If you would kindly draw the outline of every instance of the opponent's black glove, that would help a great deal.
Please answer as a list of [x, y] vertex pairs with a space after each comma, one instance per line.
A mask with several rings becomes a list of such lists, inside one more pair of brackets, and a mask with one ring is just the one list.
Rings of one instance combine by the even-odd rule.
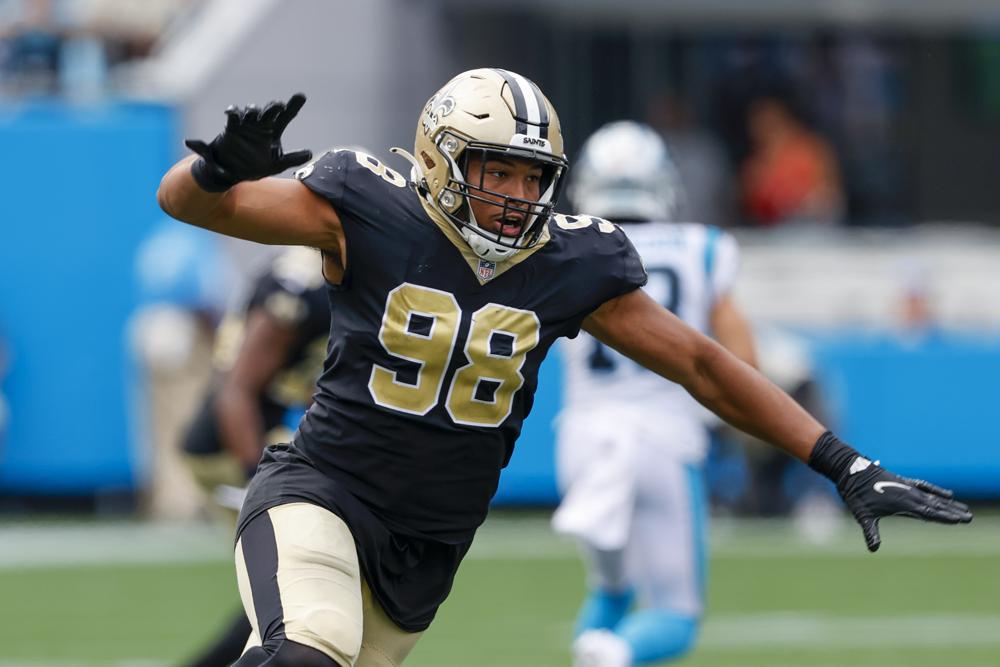
[[312, 158], [311, 150], [302, 150], [284, 154], [281, 144], [281, 135], [306, 101], [306, 96], [298, 92], [286, 102], [272, 101], [262, 110], [251, 104], [243, 108], [231, 106], [226, 109], [228, 120], [225, 129], [209, 144], [199, 140], [186, 140], [185, 145], [201, 157], [191, 165], [191, 173], [200, 187], [209, 192], [223, 192], [239, 182], [258, 179], [283, 172], [289, 168], [301, 165]]
[[951, 491], [922, 480], [904, 478], [880, 467], [878, 462], [864, 457], [827, 431], [817, 440], [808, 462], [809, 466], [832, 480], [848, 508], [862, 528], [869, 551], [877, 551], [881, 543], [878, 526], [880, 517], [894, 515], [907, 516], [935, 522], [952, 524], [971, 522], [972, 516], [967, 505], [954, 500]]

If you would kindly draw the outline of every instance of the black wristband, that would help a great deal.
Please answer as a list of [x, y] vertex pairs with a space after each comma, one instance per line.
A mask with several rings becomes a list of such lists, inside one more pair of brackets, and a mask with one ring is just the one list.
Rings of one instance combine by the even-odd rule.
[[192, 176], [200, 188], [208, 192], [215, 193], [220, 193], [226, 191], [238, 182], [238, 180], [233, 179], [226, 171], [217, 165], [208, 161], [204, 157], [199, 157], [191, 166], [191, 172]]
[[860, 454], [850, 446], [843, 442], [829, 431], [826, 431], [818, 438], [810, 455], [808, 465], [814, 470], [822, 474], [836, 483], [840, 482], [851, 464]]

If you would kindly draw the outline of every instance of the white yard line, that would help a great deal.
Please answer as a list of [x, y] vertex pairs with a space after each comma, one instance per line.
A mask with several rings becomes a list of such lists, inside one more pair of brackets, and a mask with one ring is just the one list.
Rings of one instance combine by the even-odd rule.
[[[803, 537], [790, 522], [778, 520], [717, 519], [711, 522], [710, 550], [713, 557], [745, 559], [816, 556], [860, 558], [872, 557], [865, 548], [860, 530], [852, 521], [846, 519], [833, 524], [824, 542]], [[994, 516], [976, 520], [971, 526], [937, 526], [904, 519], [889, 519], [882, 523], [883, 546], [880, 553], [886, 556], [899, 557], [957, 556], [1000, 557], [1000, 518]], [[477, 537], [468, 558], [476, 559], [509, 559], [540, 560], [564, 558], [576, 554], [576, 548], [571, 540], [553, 535], [545, 518], [536, 516], [523, 517], [516, 514], [490, 518]]]
[[823, 651], [835, 649], [895, 647], [1000, 646], [1000, 615], [963, 613], [903, 616], [841, 617], [790, 612], [708, 615], [699, 645], [703, 650], [744, 652], [755, 648], [771, 650], [778, 647]]
[[[937, 648], [1000, 647], [1000, 616], [965, 613], [903, 616], [838, 617], [818, 614], [803, 614], [789, 611], [766, 613], [710, 615], [704, 626], [696, 651], [707, 653], [750, 653], [784, 648], [827, 656], [835, 650], [890, 650], [903, 646], [910, 648]], [[0, 667], [164, 667], [170, 663], [166, 661], [143, 659], [131, 659], [108, 662], [88, 662], [65, 660], [5, 660], [0, 657]]]
[[18, 524], [0, 527], [0, 569], [44, 568], [66, 566], [96, 566], [112, 564], [158, 564], [222, 561], [232, 560], [230, 540], [225, 531], [209, 525], [196, 523], [99, 522], [88, 523]]
[[[133, 521], [95, 522], [78, 523], [0, 524], [0, 570], [12, 569], [119, 564], [152, 564], [230, 562], [232, 539], [225, 529], [201, 523], [160, 523]], [[827, 542], [820, 545], [802, 538], [789, 523], [770, 521], [718, 520], [712, 523], [711, 552], [715, 558], [768, 558], [820, 556], [858, 558], [870, 557], [863, 545], [860, 530], [846, 520], [836, 525]], [[927, 557], [931, 556], [1000, 557], [1000, 518], [986, 517], [966, 527], [933, 526], [901, 519], [884, 522], [882, 555], [892, 557]], [[492, 515], [475, 540], [469, 559], [555, 560], [574, 557], [577, 549], [571, 539], [553, 535], [544, 514], [512, 514]]]

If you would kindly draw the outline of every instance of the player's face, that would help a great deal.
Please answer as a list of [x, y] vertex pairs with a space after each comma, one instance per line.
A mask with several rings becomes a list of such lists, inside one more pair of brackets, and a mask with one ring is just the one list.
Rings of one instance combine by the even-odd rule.
[[529, 212], [524, 204], [512, 201], [504, 208], [504, 199], [498, 195], [537, 202], [541, 195], [542, 167], [535, 161], [519, 158], [497, 157], [484, 158], [479, 155], [471, 155], [468, 160], [466, 179], [470, 185], [481, 190], [475, 193], [488, 201], [469, 199], [472, 211], [479, 226], [488, 231], [514, 237], [519, 235], [528, 218]]

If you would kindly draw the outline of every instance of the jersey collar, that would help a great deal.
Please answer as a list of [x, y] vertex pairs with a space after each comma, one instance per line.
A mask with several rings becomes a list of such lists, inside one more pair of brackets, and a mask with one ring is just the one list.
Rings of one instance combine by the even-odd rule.
[[447, 220], [438, 212], [422, 197], [417, 196], [420, 202], [428, 216], [460, 252], [481, 285], [486, 283], [504, 273], [525, 260], [545, 245], [550, 240], [550, 232], [547, 224], [543, 229], [536, 244], [530, 248], [518, 251], [512, 258], [503, 262], [492, 262], [481, 258], [475, 254], [453, 224]]

